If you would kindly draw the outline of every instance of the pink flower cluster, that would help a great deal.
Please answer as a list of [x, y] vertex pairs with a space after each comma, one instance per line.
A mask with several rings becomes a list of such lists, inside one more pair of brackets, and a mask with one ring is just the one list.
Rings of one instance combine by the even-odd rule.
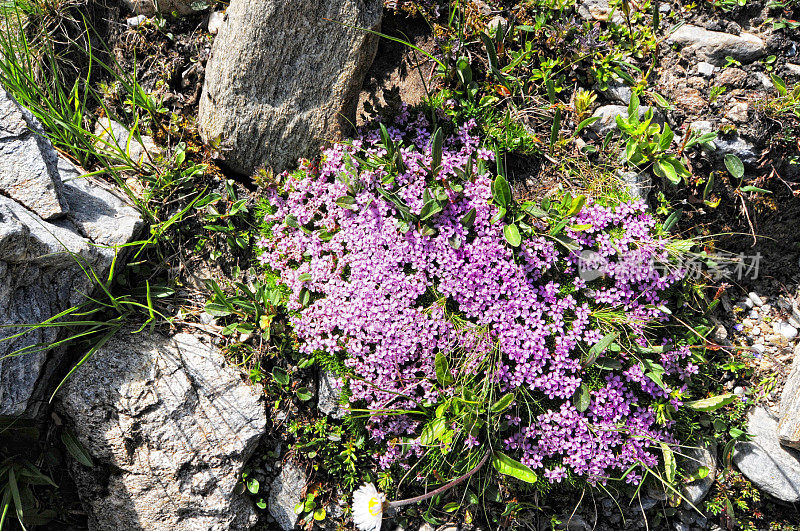
[[[503, 392], [517, 391], [534, 398], [539, 410], [510, 424], [502, 444], [531, 468], [545, 468], [545, 478], [558, 483], [570, 472], [594, 482], [620, 474], [636, 463], [657, 464], [658, 440], [669, 440], [669, 422], [658, 424], [653, 406], [656, 400], [669, 400], [671, 387], [657, 385], [634, 354], [614, 353], [622, 367], [605, 371], [593, 367], [596, 376], [588, 408], [577, 410], [573, 397], [588, 376], [581, 357], [609, 331], [622, 328], [641, 345], [646, 345], [645, 324], [665, 319], [663, 291], [680, 278], [680, 272], [665, 270], [657, 265], [669, 262], [664, 242], [653, 236], [655, 223], [642, 202], [606, 207], [588, 202], [569, 225], [566, 232], [580, 248], [571, 252], [544, 231], [512, 249], [503, 238], [503, 222], [491, 222], [498, 209], [492, 203], [492, 177], [485, 171], [460, 182], [458, 176], [468, 165], [493, 159], [493, 153], [480, 149], [470, 121], [444, 142], [439, 175], [431, 177], [431, 128], [422, 114], [413, 119], [406, 111], [388, 130], [391, 139], [401, 143], [402, 173], [388, 176], [385, 165], [358, 162], [377, 161], [387, 154], [377, 130], [369, 130], [349, 145], [341, 144], [325, 151], [318, 170], [305, 163], [298, 172], [284, 175], [281, 188], [270, 191], [271, 214], [266, 215], [260, 262], [275, 271], [291, 290], [292, 323], [304, 352], [344, 353], [352, 402], [373, 412], [368, 428], [376, 439], [419, 436], [421, 425], [412, 415], [390, 413], [418, 408], [424, 401], [436, 402], [454, 391], [437, 385], [434, 359], [439, 351], [450, 359], [454, 377], [481, 372]], [[378, 186], [399, 198], [418, 216], [423, 208], [425, 190], [436, 183], [460, 183], [446, 189], [441, 211], [424, 222], [404, 231], [398, 206], [378, 192]], [[689, 353], [661, 348], [660, 375], [678, 386], [691, 374], [684, 361]], [[578, 273], [585, 250], [600, 256], [605, 266], [598, 278], [586, 280]], [[380, 460], [383, 467], [404, 456], [395, 450]], [[464, 217], [474, 208], [474, 222], [465, 224]], [[632, 471], [626, 479], [636, 483], [641, 477]], [[466, 444], [475, 446], [479, 442], [471, 435]]]

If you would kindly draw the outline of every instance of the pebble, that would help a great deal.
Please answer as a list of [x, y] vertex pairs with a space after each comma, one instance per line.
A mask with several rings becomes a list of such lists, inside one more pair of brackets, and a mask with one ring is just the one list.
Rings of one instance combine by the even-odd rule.
[[747, 309], [752, 309], [754, 305], [753, 302], [750, 298], [747, 298], [743, 300], [742, 303]]
[[797, 336], [798, 332], [797, 328], [796, 328], [787, 322], [781, 322], [783, 321], [773, 323], [773, 329], [774, 333], [782, 336], [787, 339], [792, 339]]
[[733, 393], [737, 395], [742, 395], [745, 393], [745, 389], [743, 387], [739, 386], [738, 386], [734, 388]]
[[754, 324], [753, 320], [750, 317], [743, 319], [742, 323], [746, 329], [750, 329], [753, 328]]
[[759, 315], [757, 311], [753, 309], [753, 310], [750, 311], [748, 315], [751, 319], [759, 319]]
[[143, 15], [139, 15], [126, 19], [126, 25], [129, 27], [138, 27], [143, 24], [147, 20], [147, 16]]
[[713, 74], [716, 68], [713, 64], [706, 62], [702, 61], [697, 64], [697, 70], [700, 75], [707, 77], [711, 77]]
[[763, 344], [753, 344], [751, 348], [752, 351], [761, 355], [763, 355], [766, 349]]
[[751, 331], [751, 335], [758, 337], [761, 333], [761, 331], [760, 327], [756, 326], [754, 327], [753, 327]]
[[752, 302], [755, 306], [762, 307], [765, 303], [762, 299], [758, 294], [754, 292], [750, 292], [748, 295], [749, 300], [752, 301]]

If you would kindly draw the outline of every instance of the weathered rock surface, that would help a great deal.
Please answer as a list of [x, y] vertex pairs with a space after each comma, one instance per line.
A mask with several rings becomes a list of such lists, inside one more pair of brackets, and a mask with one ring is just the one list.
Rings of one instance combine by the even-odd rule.
[[[132, 241], [138, 234], [143, 225], [139, 214], [108, 186], [93, 178], [84, 178], [79, 170], [66, 160], [60, 159], [47, 140], [32, 145], [25, 139], [9, 139], [5, 142], [21, 142], [20, 150], [40, 149], [38, 159], [54, 161], [38, 168], [47, 176], [28, 175], [29, 179], [49, 179], [50, 171], [55, 170], [58, 183], [63, 182], [61, 194], [68, 214], [60, 220], [45, 221], [35, 212], [11, 198], [0, 195], [0, 325], [38, 324], [73, 306], [81, 304], [94, 286], [81, 266], [93, 269], [101, 279], [106, 276], [115, 256], [115, 247]], [[63, 348], [48, 352], [33, 345], [54, 343], [59, 337], [60, 330], [52, 327], [35, 329], [17, 339], [0, 342], [0, 416], [16, 416], [35, 417], [49, 390], [49, 382], [45, 375], [53, 372], [53, 366], [46, 370], [45, 363], [49, 358], [57, 362], [62, 359]], [[0, 328], [0, 338], [8, 337], [25, 330], [20, 328]], [[26, 348], [30, 349], [24, 355], [5, 357]], [[8, 162], [6, 155], [0, 155], [0, 164]]]
[[714, 456], [716, 452], [716, 445], [712, 445], [708, 447], [694, 447], [681, 449], [681, 455], [678, 459], [682, 462], [683, 467], [691, 474], [695, 473], [702, 467], [708, 467], [708, 475], [705, 477], [684, 485], [681, 490], [683, 496], [694, 505], [699, 507], [699, 503], [703, 500], [708, 493], [715, 480], [717, 472], [717, 467], [716, 460]]
[[229, 365], [208, 337], [181, 333], [169, 338], [159, 335], [121, 333], [94, 354], [67, 382], [62, 392], [59, 407], [67, 425], [95, 460], [95, 467], [90, 469], [75, 463], [72, 470], [81, 498], [89, 511], [91, 527], [98, 530], [143, 529], [212, 530], [245, 529], [255, 524], [256, 516], [248, 498], [233, 494], [243, 466], [266, 429], [266, 415], [257, 390], [245, 382], [237, 370]]
[[317, 406], [320, 411], [335, 418], [340, 418], [345, 414], [340, 404], [340, 387], [333, 372], [326, 370], [321, 370], [319, 377], [318, 396], [318, 401]]
[[97, 148], [114, 156], [121, 157], [120, 149], [136, 164], [150, 163], [162, 153], [150, 136], [140, 136], [141, 142], [134, 136], [128, 128], [117, 122], [106, 117], [96, 122], [94, 134], [98, 137]]
[[[713, 152], [714, 158], [720, 161], [723, 160], [725, 155], [730, 153], [736, 155], [746, 164], [755, 164], [758, 160], [760, 155], [757, 151], [756, 147], [753, 143], [736, 133], [718, 136], [713, 142], [716, 148]], [[706, 120], [692, 122], [689, 127], [701, 133], [706, 133], [713, 132], [714, 128], [711, 122]]]
[[301, 499], [307, 480], [306, 474], [302, 469], [291, 463], [284, 463], [280, 473], [272, 482], [268, 501], [268, 509], [270, 514], [276, 521], [283, 531], [289, 531], [293, 529], [299, 516], [294, 511], [294, 507]]
[[690, 24], [685, 24], [667, 38], [668, 44], [675, 44], [682, 48], [682, 53], [694, 54], [697, 59], [718, 66], [725, 65], [726, 57], [730, 56], [743, 63], [749, 63], [764, 55], [766, 48], [764, 41], [755, 35], [744, 33], [737, 35], [714, 31], [710, 31]]
[[794, 348], [794, 358], [791, 371], [784, 386], [779, 407], [780, 415], [780, 420], [778, 426], [778, 438], [781, 444], [795, 448], [800, 449], [800, 343]]
[[791, 503], [800, 503], [800, 454], [797, 450], [785, 448], [780, 445], [777, 434], [777, 420], [765, 409], [757, 407], [748, 415], [748, 431], [753, 437], [751, 441], [736, 443], [733, 453], [733, 461], [742, 473], [761, 490], [776, 498]]
[[170, 14], [174, 12], [182, 16], [195, 14], [204, 11], [211, 5], [211, 1], [199, 0], [123, 0], [123, 4], [129, 9], [136, 14], [150, 16], [156, 13]]
[[[618, 129], [616, 122], [616, 116], [620, 116], [625, 120], [628, 116], [628, 107], [620, 105], [607, 105], [597, 108], [592, 116], [601, 118], [588, 127], [604, 137], [609, 131], [613, 131]], [[650, 108], [649, 106], [640, 106], [638, 110], [639, 117], [642, 119]], [[663, 118], [655, 109], [653, 123], [663, 123]]]
[[324, 142], [341, 137], [355, 121], [355, 113], [361, 83], [377, 49], [377, 37], [359, 28], [378, 29], [382, 14], [382, 2], [378, 0], [303, 0], [292, 2], [280, 0], [233, 0], [226, 12], [226, 19], [219, 29], [207, 67], [199, 112], [199, 129], [205, 141], [222, 138], [226, 163], [233, 170], [247, 174], [266, 164], [279, 172], [294, 165], [298, 158], [314, 156]]
[[0, 194], [13, 199], [46, 221], [65, 215], [68, 208], [61, 195], [62, 187], [57, 168], [58, 156], [45, 136], [40, 125], [29, 111], [21, 106], [0, 86]]

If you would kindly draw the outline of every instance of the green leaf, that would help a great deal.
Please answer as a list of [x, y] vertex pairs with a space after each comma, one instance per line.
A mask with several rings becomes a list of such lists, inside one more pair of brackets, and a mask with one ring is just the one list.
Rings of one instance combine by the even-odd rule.
[[640, 105], [640, 101], [637, 95], [633, 93], [629, 102], [628, 109], [627, 108], [628, 115], [628, 119], [629, 123], [638, 123], [638, 110]]
[[521, 236], [517, 227], [516, 224], [510, 224], [505, 226], [503, 230], [506, 241], [513, 247], [518, 247], [521, 243]]
[[500, 206], [507, 209], [512, 199], [512, 194], [511, 189], [506, 179], [502, 175], [498, 175], [495, 179], [492, 186], [493, 194], [496, 203]]
[[453, 378], [449, 368], [449, 364], [447, 359], [442, 352], [437, 352], [435, 359], [435, 368], [437, 381], [442, 387], [453, 384]]
[[499, 69], [497, 56], [495, 46], [491, 39], [489, 35], [484, 32], [479, 35], [486, 49], [490, 65], [492, 69], [497, 70]]
[[622, 369], [622, 364], [619, 360], [608, 358], [600, 358], [595, 362], [595, 366], [603, 370], [618, 370]]
[[709, 412], [719, 409], [735, 401], [739, 397], [732, 393], [728, 393], [685, 403], [685, 405], [698, 411]]
[[674, 453], [666, 443], [660, 442], [661, 447], [664, 460], [665, 472], [665, 478], [669, 484], [673, 484], [675, 480], [676, 472], [676, 463]]
[[667, 151], [670, 147], [674, 138], [674, 134], [671, 130], [668, 124], [664, 123], [664, 128], [659, 140], [659, 146], [662, 151]]
[[704, 188], [703, 194], [703, 198], [705, 201], [713, 191], [715, 180], [713, 171], [709, 176]]
[[336, 199], [335, 203], [340, 207], [346, 209], [353, 210], [357, 210], [356, 200], [351, 196], [347, 195]]
[[426, 203], [423, 206], [420, 213], [420, 220], [424, 221], [430, 218], [436, 214], [442, 211], [442, 206], [437, 200], [431, 200]]
[[501, 452], [495, 451], [493, 459], [493, 466], [499, 473], [513, 477], [527, 483], [536, 483], [537, 479], [536, 473], [527, 466]]
[[675, 168], [671, 163], [665, 160], [659, 160], [655, 162], [653, 167], [654, 173], [661, 178], [665, 178], [674, 184], [678, 184], [681, 182], [681, 178], [679, 177]]
[[588, 352], [586, 358], [586, 365], [593, 363], [616, 339], [619, 335], [619, 332], [612, 332], [607, 334], [591, 347]]
[[473, 225], [476, 218], [476, 210], [477, 209], [473, 208], [469, 211], [461, 218], [460, 223], [465, 227], [470, 227]]
[[90, 454], [70, 431], [65, 429], [61, 434], [61, 439], [68, 452], [77, 462], [86, 467], [93, 467], [93, 463]]
[[434, 176], [438, 175], [441, 166], [443, 143], [443, 136], [441, 128], [437, 128], [433, 135], [431, 144], [432, 162], [431, 168]]
[[319, 508], [314, 511], [313, 516], [314, 520], [317, 521], [323, 521], [326, 517], [327, 513], [325, 508]]
[[259, 509], [264, 510], [267, 508], [267, 502], [263, 498], [259, 498], [256, 502], [256, 505]]
[[575, 395], [573, 398], [574, 405], [578, 412], [583, 412], [587, 410], [591, 403], [591, 397], [589, 387], [583, 382], [576, 391]]
[[587, 198], [585, 195], [580, 195], [572, 200], [570, 208], [567, 213], [567, 217], [572, 217], [579, 213], [582, 209], [586, 202]]
[[490, 406], [490, 411], [494, 413], [498, 413], [503, 411], [508, 408], [514, 399], [514, 393], [507, 393], [493, 404]]
[[296, 395], [301, 401], [306, 402], [310, 400], [313, 396], [312, 392], [306, 387], [301, 387], [296, 390]]
[[279, 367], [273, 367], [271, 374], [273, 378], [276, 382], [282, 386], [288, 385], [290, 380], [289, 376], [285, 370]]
[[454, 512], [460, 508], [460, 504], [456, 502], [451, 502], [447, 504], [441, 509], [446, 512], [450, 513]]
[[771, 194], [772, 192], [768, 190], [761, 188], [749, 185], [740, 188], [741, 191], [746, 192], [754, 192], [767, 194]]
[[8, 483], [7, 487], [11, 492], [15, 507], [17, 516], [17, 517], [21, 523], [24, 517], [23, 506], [18, 485], [16, 479], [14, 467], [9, 468], [7, 473]]
[[774, 74], [771, 74], [771, 79], [774, 85], [780, 96], [785, 96], [787, 93], [787, 87], [785, 83], [781, 78]]
[[573, 136], [577, 136], [583, 129], [595, 123], [601, 119], [600, 115], [595, 117], [592, 117], [585, 119], [579, 123], [573, 135]]
[[247, 490], [252, 494], [258, 494], [260, 488], [260, 484], [258, 480], [254, 478], [250, 477], [251, 478], [247, 478], [246, 483]]
[[290, 227], [293, 228], [299, 228], [299, 225], [297, 220], [295, 216], [291, 214], [290, 214], [286, 216], [285, 220], [285, 224]]
[[553, 123], [551, 129], [551, 133], [549, 141], [549, 146], [551, 150], [557, 141], [559, 137], [560, 130], [561, 124], [561, 109], [556, 107]]
[[305, 273], [298, 276], [297, 279], [299, 282], [303, 282], [308, 281], [312, 279], [312, 275], [309, 273]]
[[663, 227], [664, 232], [669, 232], [671, 228], [675, 225], [682, 215], [682, 210], [676, 210], [669, 215], [665, 221]]
[[737, 179], [741, 179], [744, 175], [744, 166], [740, 158], [734, 154], [729, 153], [724, 156], [724, 163], [727, 169], [732, 176]]
[[424, 446], [430, 446], [436, 443], [446, 431], [447, 427], [447, 421], [443, 418], [435, 418], [425, 426], [420, 436], [420, 443]]
[[549, 217], [549, 214], [544, 210], [535, 205], [533, 202], [529, 202], [522, 205], [522, 211], [534, 217], [541, 219], [545, 219]]
[[383, 145], [387, 150], [387, 152], [391, 153], [394, 147], [394, 143], [391, 139], [387, 129], [383, 123], [379, 124], [380, 129], [380, 133]]

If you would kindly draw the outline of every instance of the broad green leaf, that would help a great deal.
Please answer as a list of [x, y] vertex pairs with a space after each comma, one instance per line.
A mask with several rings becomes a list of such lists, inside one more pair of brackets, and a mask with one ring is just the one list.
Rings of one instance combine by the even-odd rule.
[[581, 194], [572, 200], [570, 208], [567, 213], [567, 217], [571, 217], [579, 213], [585, 204], [587, 199], [587, 197]]
[[351, 196], [347, 195], [336, 199], [335, 203], [340, 207], [346, 209], [353, 210], [357, 210], [356, 200]]
[[314, 511], [313, 516], [314, 520], [319, 521], [323, 521], [326, 517], [327, 513], [325, 508], [319, 508]]
[[579, 123], [575, 131], [573, 136], [577, 136], [583, 129], [595, 123], [601, 119], [600, 115], [595, 117], [592, 117], [585, 119]]
[[61, 439], [69, 454], [82, 465], [88, 467], [92, 467], [93, 463], [89, 453], [71, 432], [65, 429], [61, 434]]
[[440, 203], [435, 200], [431, 200], [424, 204], [421, 210], [420, 215], [420, 220], [424, 221], [430, 218], [436, 214], [442, 211], [442, 207]]
[[306, 387], [301, 387], [296, 390], [296, 394], [299, 399], [304, 402], [310, 401], [313, 396], [312, 392]]
[[784, 81], [778, 76], [774, 74], [771, 74], [771, 79], [774, 85], [780, 96], [785, 96], [787, 93], [787, 87]]
[[633, 93], [630, 100], [627, 111], [628, 111], [628, 119], [630, 123], [634, 123], [638, 122], [638, 110], [640, 105], [640, 101], [637, 95]]
[[502, 175], [498, 175], [495, 179], [492, 186], [493, 196], [497, 204], [502, 207], [507, 209], [512, 199], [512, 194], [511, 189], [506, 179]]
[[713, 190], [715, 181], [714, 173], [712, 172], [709, 177], [704, 188], [703, 195], [703, 199], [706, 200]]
[[449, 364], [447, 359], [442, 352], [437, 352], [435, 359], [435, 367], [437, 382], [442, 386], [447, 386], [453, 384], [453, 378], [449, 368]]
[[516, 224], [511, 224], [504, 226], [504, 236], [506, 240], [510, 245], [514, 247], [518, 247], [521, 243], [521, 236], [517, 227]]
[[507, 393], [493, 404], [490, 408], [490, 411], [494, 413], [498, 413], [503, 411], [508, 408], [514, 399], [514, 393]]
[[670, 147], [674, 138], [674, 134], [669, 127], [669, 125], [665, 123], [664, 128], [659, 140], [659, 147], [664, 151], [668, 150]]
[[578, 412], [583, 412], [587, 410], [591, 403], [591, 397], [589, 387], [583, 382], [576, 391], [575, 395], [573, 399], [574, 405]]
[[586, 365], [593, 363], [616, 339], [619, 335], [619, 332], [612, 332], [607, 334], [591, 347], [588, 352], [586, 358]]
[[723, 407], [735, 401], [739, 397], [732, 393], [728, 393], [685, 403], [685, 405], [698, 411], [707, 412], [714, 411]]
[[430, 446], [436, 443], [446, 431], [447, 427], [447, 421], [443, 418], [436, 418], [427, 424], [420, 435], [420, 441], [423, 446]]
[[522, 210], [526, 213], [534, 217], [541, 219], [545, 219], [550, 216], [546, 211], [540, 208], [532, 203], [527, 203], [522, 206]]
[[494, 454], [493, 461], [493, 466], [499, 473], [513, 477], [527, 483], [536, 483], [537, 479], [536, 473], [527, 466], [497, 450]]
[[477, 209], [473, 208], [465, 214], [461, 219], [460, 222], [463, 226], [468, 227], [472, 226], [476, 218], [476, 210]]
[[247, 490], [252, 494], [257, 494], [260, 488], [260, 484], [257, 479], [250, 477], [252, 478], [247, 478], [246, 483]]
[[655, 162], [653, 169], [655, 173], [660, 177], [665, 178], [674, 184], [679, 184], [681, 180], [677, 173], [675, 167], [669, 162], [665, 160], [659, 160]]
[[293, 228], [299, 228], [299, 225], [297, 220], [295, 216], [291, 214], [290, 214], [286, 216], [285, 220], [285, 224], [290, 227]]
[[494, 70], [498, 70], [498, 61], [495, 46], [490, 36], [484, 32], [479, 35], [487, 51], [490, 67]]
[[724, 163], [727, 169], [732, 176], [737, 179], [741, 179], [744, 175], [744, 166], [740, 158], [734, 154], [729, 153], [724, 156]]
[[274, 380], [279, 384], [283, 386], [288, 385], [290, 380], [288, 375], [286, 371], [279, 367], [274, 367], [271, 373]]

